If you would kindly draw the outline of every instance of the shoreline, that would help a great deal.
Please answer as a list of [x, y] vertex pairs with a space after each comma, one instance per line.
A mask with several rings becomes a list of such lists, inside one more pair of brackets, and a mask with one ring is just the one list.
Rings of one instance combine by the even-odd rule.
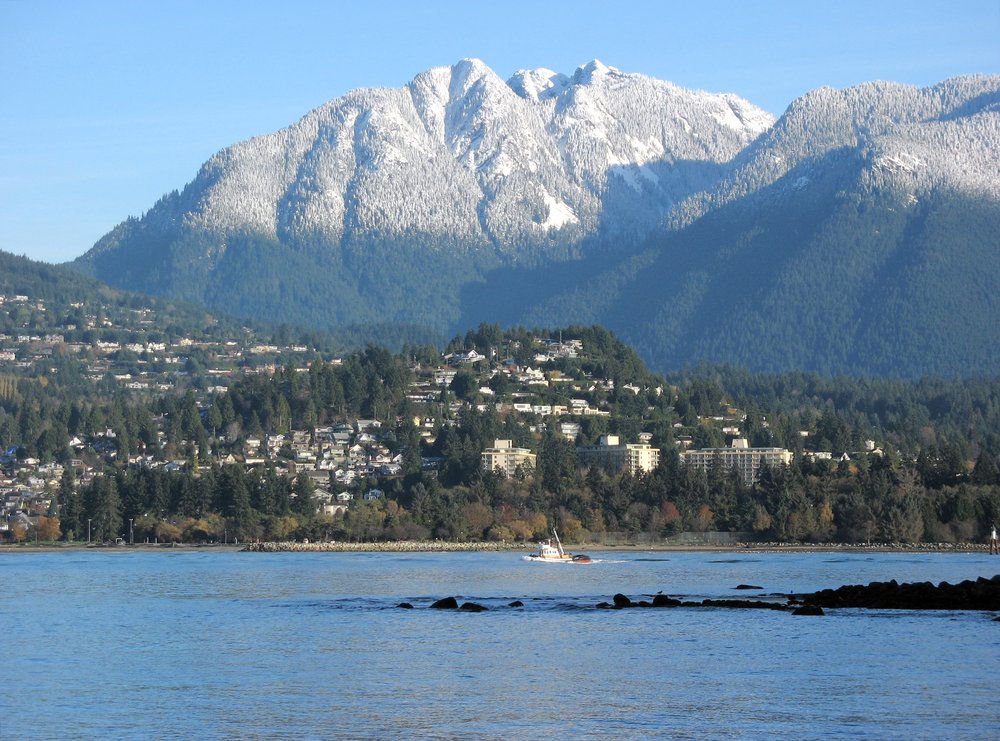
[[[458, 552], [531, 552], [535, 547], [534, 543], [419, 541], [371, 542], [327, 542], [307, 543], [289, 541], [285, 542], [260, 542], [245, 544], [192, 544], [172, 543], [121, 545], [105, 545], [70, 543], [26, 544], [0, 544], [0, 553], [87, 552], [175, 552], [180, 551], [281, 553], [296, 552], [350, 552], [423, 553]], [[789, 543], [746, 542], [729, 545], [711, 545], [635, 544], [609, 545], [590, 543], [567, 546], [567, 550], [609, 553], [626, 552], [789, 553], [815, 552], [820, 553], [989, 553], [989, 544], [969, 543], [856, 543], [850, 544], [828, 543], [809, 544]]]
[[[740, 543], [731, 545], [710, 545], [634, 544], [616, 545], [588, 544], [566, 545], [568, 551], [580, 552], [584, 551], [605, 553], [624, 552], [721, 552], [729, 553], [750, 552], [820, 552], [829, 553], [844, 552], [925, 553], [950, 552], [975, 553], [988, 550], [988, 545], [964, 543], [958, 544], [936, 543], [928, 544], [884, 543], [858, 544], [836, 544]], [[251, 543], [241, 549], [250, 552], [510, 552], [534, 550], [535, 544], [498, 542], [460, 543], [414, 541], [378, 543], [356, 543], [338, 542], [318, 543], [272, 542]]]

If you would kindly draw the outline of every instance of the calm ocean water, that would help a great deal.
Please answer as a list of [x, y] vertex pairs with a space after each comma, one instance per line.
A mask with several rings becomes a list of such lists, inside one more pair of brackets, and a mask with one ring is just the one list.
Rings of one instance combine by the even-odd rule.
[[[0, 605], [0, 630], [4, 638], [0, 700], [0, 739], [334, 739], [879, 738], [995, 738], [1000, 731], [1000, 624], [992, 613], [835, 610], [814, 618], [760, 610], [687, 609], [607, 611], [593, 608], [619, 591], [635, 599], [660, 592], [692, 599], [747, 596], [736, 584], [760, 585], [766, 593], [802, 592], [876, 580], [953, 582], [1000, 573], [1000, 558], [981, 554], [679, 553], [593, 553], [602, 560], [587, 566], [528, 564], [517, 554], [259, 554], [200, 551], [0, 553], [4, 592]], [[492, 608], [479, 614], [426, 609], [433, 600], [446, 596], [478, 601]], [[505, 606], [519, 598], [525, 608]], [[397, 609], [406, 600], [417, 609]]]

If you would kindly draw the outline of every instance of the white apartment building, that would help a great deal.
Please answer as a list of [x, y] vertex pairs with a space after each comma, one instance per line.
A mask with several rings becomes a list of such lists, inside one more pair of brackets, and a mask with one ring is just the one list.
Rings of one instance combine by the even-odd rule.
[[757, 483], [759, 479], [759, 470], [762, 463], [771, 467], [789, 465], [792, 461], [793, 455], [791, 451], [781, 448], [750, 448], [745, 438], [735, 438], [730, 447], [689, 450], [681, 452], [681, 460], [685, 464], [706, 472], [710, 470], [716, 460], [727, 469], [737, 469], [748, 486]]
[[659, 462], [660, 450], [646, 443], [630, 444], [621, 444], [619, 436], [613, 435], [608, 435], [600, 437], [598, 446], [578, 447], [576, 450], [579, 464], [584, 467], [596, 466], [601, 467], [608, 467], [618, 470], [627, 470], [630, 474], [635, 475], [641, 472], [651, 472], [656, 468]]
[[536, 461], [536, 455], [528, 449], [513, 447], [510, 439], [496, 439], [492, 448], [487, 448], [481, 455], [483, 469], [489, 471], [499, 471], [508, 476], [512, 476], [516, 471], [518, 466], [535, 469]]

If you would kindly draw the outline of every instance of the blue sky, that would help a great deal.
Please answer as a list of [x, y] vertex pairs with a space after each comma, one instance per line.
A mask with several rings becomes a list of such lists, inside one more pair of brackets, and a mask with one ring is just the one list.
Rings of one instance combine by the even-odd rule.
[[717, 2], [544, 0], [485, 3], [424, 0], [348, 2], [189, 0], [158, 1], [68, 0], [0, 0], [0, 249], [53, 263], [73, 259], [126, 217], [142, 215], [164, 193], [184, 186], [211, 155], [229, 144], [288, 125], [318, 105], [357, 87], [403, 85], [423, 69], [451, 64], [464, 57], [478, 57], [504, 78], [521, 68], [546, 67], [566, 74], [592, 59], [691, 88], [736, 93], [779, 116], [793, 99], [818, 86], [844, 87], [878, 78], [925, 86], [958, 74], [1000, 72], [1000, 0], [890, 2], [883, 0]]

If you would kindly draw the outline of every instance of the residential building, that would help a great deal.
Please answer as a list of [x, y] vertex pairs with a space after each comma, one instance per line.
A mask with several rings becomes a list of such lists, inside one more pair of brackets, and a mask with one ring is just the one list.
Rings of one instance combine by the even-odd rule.
[[659, 462], [659, 450], [646, 442], [634, 444], [621, 444], [619, 436], [614, 435], [600, 437], [598, 445], [581, 447], [576, 448], [578, 460], [581, 466], [587, 467], [594, 466], [613, 469], [618, 471], [625, 470], [633, 475], [654, 470]]
[[520, 465], [525, 468], [535, 468], [536, 455], [525, 448], [512, 447], [512, 440], [496, 439], [492, 448], [487, 448], [481, 455], [483, 469], [489, 471], [499, 471], [508, 476], [512, 476]]
[[717, 462], [727, 469], [737, 469], [748, 486], [758, 482], [760, 466], [764, 464], [773, 467], [781, 465], [786, 466], [792, 462], [793, 453], [785, 448], [750, 448], [745, 438], [735, 438], [728, 448], [707, 448], [696, 450], [689, 450], [681, 452], [681, 460], [685, 464], [707, 472]]
[[562, 436], [571, 442], [575, 442], [582, 429], [582, 424], [575, 422], [559, 422], [558, 431]]

